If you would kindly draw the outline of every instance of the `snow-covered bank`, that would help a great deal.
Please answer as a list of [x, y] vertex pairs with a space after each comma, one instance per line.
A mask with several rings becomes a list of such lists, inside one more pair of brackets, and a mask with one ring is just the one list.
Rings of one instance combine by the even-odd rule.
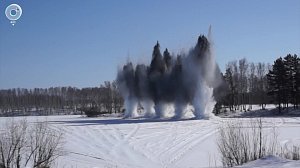
[[[133, 168], [140, 167], [153, 168], [168, 167], [172, 168], [191, 167], [208, 167], [221, 166], [219, 155], [216, 144], [217, 128], [220, 124], [229, 120], [241, 120], [248, 122], [248, 118], [219, 118], [208, 120], [183, 120], [179, 121], [173, 120], [145, 119], [123, 119], [116, 117], [87, 118], [80, 116], [51, 116], [45, 117], [42, 116], [38, 117], [27, 117], [28, 122], [35, 122], [38, 120], [48, 120], [53, 128], [60, 128], [64, 130], [66, 143], [65, 148], [68, 154], [58, 159], [57, 167], [69, 168], [73, 167], [82, 168], [97, 168], [108, 167]], [[278, 140], [282, 143], [287, 143], [300, 144], [300, 134], [299, 130], [300, 124], [300, 117], [273, 118], [263, 118], [263, 124], [266, 130], [270, 129], [274, 126], [278, 127], [278, 131], [279, 135]], [[8, 118], [0, 118], [0, 130], [5, 122]], [[24, 117], [14, 117], [15, 121]]]
[[300, 161], [296, 161], [292, 160], [284, 159], [278, 157], [272, 156], [267, 156], [267, 157], [250, 162], [245, 164], [241, 166], [237, 166], [236, 168], [299, 168], [300, 166]]
[[[282, 111], [280, 114], [276, 105], [272, 104], [267, 104], [262, 110], [260, 105], [252, 105], [252, 109], [248, 111], [239, 110], [233, 111], [229, 111], [229, 109], [228, 108], [224, 109], [227, 111], [220, 114], [218, 115], [221, 117], [263, 117], [300, 117], [300, 109], [294, 109], [292, 105], [290, 103], [289, 108], [282, 109]], [[246, 105], [246, 109], [248, 109], [250, 105]]]

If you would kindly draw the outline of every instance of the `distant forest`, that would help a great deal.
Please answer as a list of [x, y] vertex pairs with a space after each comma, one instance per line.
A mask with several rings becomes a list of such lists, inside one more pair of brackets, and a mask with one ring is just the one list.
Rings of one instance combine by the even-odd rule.
[[[245, 58], [240, 60], [227, 63], [223, 76], [224, 84], [214, 91], [217, 102], [214, 112], [218, 113], [222, 112], [222, 108], [226, 107], [231, 111], [244, 111], [251, 110], [253, 104], [259, 104], [263, 110], [267, 104], [278, 104], [279, 113], [291, 103], [294, 108], [298, 108], [300, 103], [300, 59], [295, 53], [294, 55], [288, 54], [287, 56], [276, 59], [273, 64], [258, 63], [248, 62]], [[85, 88], [65, 87], [37, 88], [32, 89], [16, 88], [4, 90], [0, 90], [0, 116], [23, 115], [50, 115], [59, 113], [64, 114], [80, 113], [89, 109], [103, 113], [119, 113], [123, 111], [123, 100], [119, 92], [115, 81], [111, 82], [107, 81], [98, 87]]]
[[116, 83], [108, 81], [98, 87], [84, 88], [81, 89], [73, 87], [65, 87], [37, 88], [32, 89], [18, 88], [11, 89], [5, 90], [0, 90], [0, 115], [4, 116], [19, 115], [42, 115], [65, 114], [71, 114], [73, 113], [78, 114], [87, 109], [96, 109], [99, 111], [107, 113], [120, 113], [123, 105], [123, 100], [118, 91]]

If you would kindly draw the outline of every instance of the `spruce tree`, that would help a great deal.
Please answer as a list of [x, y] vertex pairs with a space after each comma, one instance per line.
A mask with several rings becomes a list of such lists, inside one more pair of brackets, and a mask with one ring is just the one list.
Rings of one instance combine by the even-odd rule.
[[282, 106], [280, 105], [283, 103], [287, 103], [288, 95], [287, 91], [288, 93], [287, 80], [288, 80], [287, 75], [287, 70], [284, 62], [282, 58], [280, 57], [274, 62], [273, 69], [268, 72], [267, 76], [269, 88], [269, 93], [274, 99], [279, 106], [279, 112], [281, 113]]
[[293, 104], [295, 109], [297, 107], [298, 101], [297, 99], [299, 90], [299, 58], [295, 55], [288, 54], [284, 59], [285, 69], [286, 67], [287, 73], [287, 85], [288, 93], [287, 91], [289, 98], [289, 102]]

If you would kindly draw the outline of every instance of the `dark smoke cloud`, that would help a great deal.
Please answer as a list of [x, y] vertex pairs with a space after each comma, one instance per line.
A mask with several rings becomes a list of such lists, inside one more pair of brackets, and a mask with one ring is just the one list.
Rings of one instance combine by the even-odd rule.
[[187, 54], [172, 56], [167, 49], [161, 55], [160, 46], [158, 42], [154, 47], [152, 55], [152, 60], [149, 66], [143, 64], [139, 64], [135, 66], [130, 62], [123, 66], [123, 69], [118, 71], [117, 82], [125, 101], [125, 117], [137, 117], [137, 105], [139, 104], [143, 106], [146, 116], [151, 116], [164, 117], [166, 104], [174, 104], [175, 111], [175, 117], [183, 117], [186, 108], [189, 103], [194, 106], [194, 115], [199, 118], [205, 117], [209, 117], [210, 114], [215, 103], [213, 97], [213, 89], [219, 86], [221, 82], [221, 74], [213, 56], [210, 42], [205, 36], [201, 35], [198, 39], [196, 46], [190, 50]]

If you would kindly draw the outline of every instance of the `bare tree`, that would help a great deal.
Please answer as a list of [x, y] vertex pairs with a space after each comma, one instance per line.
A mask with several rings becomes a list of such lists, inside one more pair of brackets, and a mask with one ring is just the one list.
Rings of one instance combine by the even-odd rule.
[[273, 134], [267, 134], [269, 135], [264, 134], [263, 129], [263, 124], [261, 119], [251, 119], [249, 123], [242, 121], [232, 121], [228, 122], [223, 125], [220, 125], [219, 130], [219, 136], [217, 142], [218, 148], [222, 157], [222, 161], [224, 166], [232, 167], [238, 165], [254, 160], [258, 159], [270, 154], [276, 154], [278, 148], [277, 147], [278, 143], [276, 129], [273, 129]]
[[249, 110], [252, 110], [253, 98], [254, 98], [255, 86], [255, 77], [256, 79], [255, 72], [256, 68], [254, 63], [251, 63], [250, 66], [249, 84]]
[[236, 89], [235, 90], [235, 104], [234, 102], [235, 106], [235, 110], [239, 110], [240, 108], [240, 103], [239, 96], [240, 92], [238, 91], [240, 91], [238, 87], [239, 85], [239, 73], [238, 68], [237, 61], [233, 61], [231, 64], [233, 72], [233, 81]]
[[239, 95], [238, 89], [238, 85], [239, 79], [238, 70], [237, 61], [231, 61], [233, 62], [229, 62], [227, 65], [225, 76], [225, 80], [228, 84], [230, 92], [229, 96], [230, 102], [229, 104], [230, 108], [231, 111], [239, 109], [239, 98], [238, 93]]
[[1, 157], [0, 166], [2, 168], [12, 168], [17, 167], [15, 168], [20, 168], [21, 164], [22, 154], [23, 156], [24, 149], [26, 146], [26, 139], [25, 135], [27, 130], [27, 125], [26, 120], [23, 120], [17, 124], [12, 120], [8, 122], [7, 121], [6, 126], [0, 136], [0, 159]]
[[32, 167], [41, 168], [45, 168], [50, 167], [51, 164], [55, 159], [63, 154], [62, 143], [63, 134], [62, 131], [57, 131], [53, 129], [52, 129], [48, 126], [48, 122], [38, 122], [32, 129], [29, 133], [30, 134], [28, 139], [30, 148], [30, 152], [27, 156], [27, 161], [26, 159], [25, 167], [31, 160]]
[[258, 85], [258, 97], [261, 107], [261, 109], [264, 109], [265, 107], [266, 102], [266, 98], [265, 93], [267, 92], [266, 81], [265, 83], [266, 77], [265, 79], [266, 75], [266, 67], [264, 63], [259, 63], [258, 62], [256, 70], [257, 69]]
[[0, 168], [20, 168], [28, 166], [35, 168], [49, 168], [54, 160], [59, 156], [63, 155], [62, 148], [62, 132], [52, 129], [48, 126], [47, 122], [39, 123], [32, 126], [29, 125], [26, 120], [22, 120], [17, 122], [13, 120], [9, 120], [1, 133], [0, 138]]
[[239, 61], [239, 88], [240, 98], [241, 102], [240, 102], [242, 106], [242, 110], [246, 111], [246, 96], [248, 89], [248, 82], [247, 78], [248, 66], [247, 60], [244, 58], [240, 60]]

